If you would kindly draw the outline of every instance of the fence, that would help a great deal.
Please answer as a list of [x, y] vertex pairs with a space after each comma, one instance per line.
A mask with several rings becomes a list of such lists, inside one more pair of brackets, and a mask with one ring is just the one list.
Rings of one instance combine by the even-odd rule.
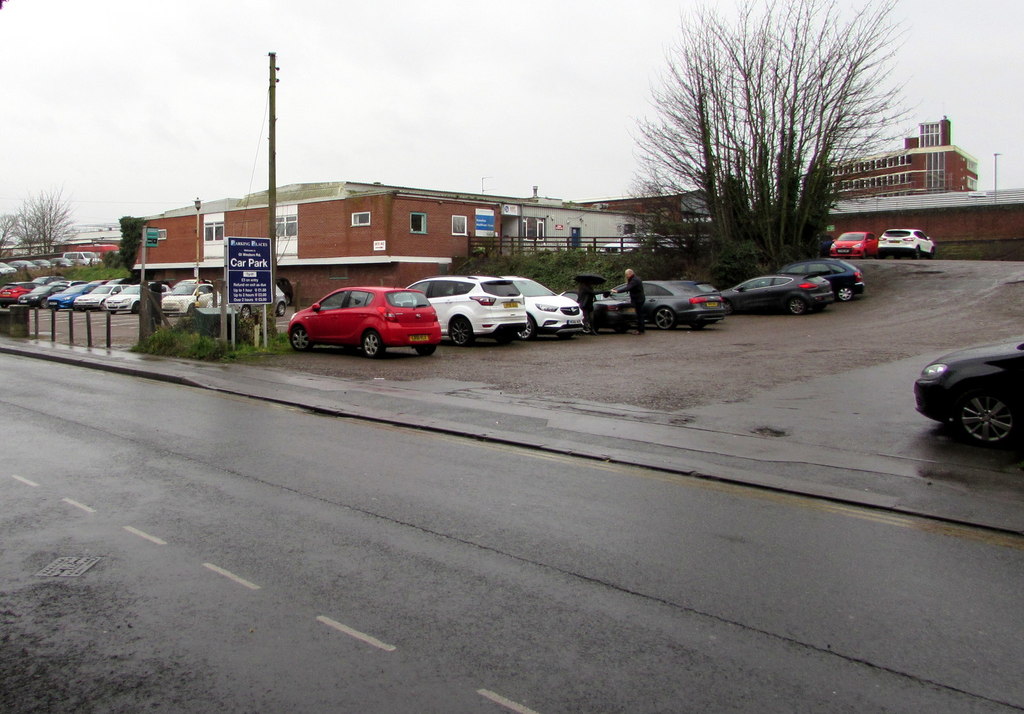
[[476, 256], [509, 255], [534, 252], [577, 250], [616, 253], [636, 250], [645, 245], [650, 241], [659, 242], [667, 239], [649, 239], [633, 236], [599, 236], [517, 237], [487, 237], [473, 236], [469, 240], [470, 254]]

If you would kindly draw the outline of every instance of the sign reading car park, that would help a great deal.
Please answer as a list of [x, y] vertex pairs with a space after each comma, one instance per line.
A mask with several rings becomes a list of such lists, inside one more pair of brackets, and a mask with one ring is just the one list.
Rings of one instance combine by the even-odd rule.
[[269, 304], [273, 302], [273, 288], [270, 238], [227, 237], [225, 241], [225, 265], [229, 304]]

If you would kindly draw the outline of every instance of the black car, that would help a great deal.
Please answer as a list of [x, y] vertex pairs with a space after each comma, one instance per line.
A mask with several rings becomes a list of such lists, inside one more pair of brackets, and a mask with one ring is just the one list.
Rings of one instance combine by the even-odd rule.
[[841, 259], [819, 259], [793, 262], [781, 268], [778, 272], [810, 276], [823, 277], [831, 284], [836, 299], [843, 302], [852, 300], [855, 295], [863, 294], [865, 287], [862, 272], [853, 265]]
[[27, 293], [18, 297], [17, 303], [21, 305], [26, 305], [32, 307], [38, 307], [45, 306], [47, 298], [54, 294], [62, 291], [69, 286], [69, 282], [65, 281], [58, 281], [39, 285]]
[[[681, 280], [662, 281], [644, 280], [643, 284], [646, 299], [642, 309], [642, 318], [662, 330], [672, 329], [681, 323], [697, 331], [724, 318], [727, 314], [719, 291], [711, 285], [697, 281]], [[593, 322], [594, 329], [609, 328], [621, 333], [636, 323], [635, 310], [626, 295], [606, 293], [594, 303]], [[615, 290], [625, 290], [624, 284], [619, 286]]]
[[727, 313], [740, 312], [782, 311], [797, 315], [820, 311], [836, 299], [828, 281], [820, 277], [809, 277], [791, 274], [776, 274], [756, 277], [721, 292]]
[[970, 348], [948, 354], [925, 367], [914, 386], [917, 411], [929, 418], [952, 426], [957, 437], [969, 443], [987, 446], [1005, 446], [1020, 442], [1024, 425], [1024, 339], [1011, 342]]

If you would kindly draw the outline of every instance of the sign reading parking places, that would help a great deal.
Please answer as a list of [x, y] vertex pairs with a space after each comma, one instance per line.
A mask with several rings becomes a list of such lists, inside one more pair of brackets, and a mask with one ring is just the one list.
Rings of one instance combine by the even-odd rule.
[[269, 304], [273, 302], [273, 292], [270, 238], [261, 238], [227, 237], [225, 241], [228, 300], [228, 304]]

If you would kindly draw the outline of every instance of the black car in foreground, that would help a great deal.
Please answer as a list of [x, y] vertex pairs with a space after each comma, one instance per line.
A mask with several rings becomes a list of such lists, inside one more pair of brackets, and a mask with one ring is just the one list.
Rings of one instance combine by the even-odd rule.
[[958, 438], [969, 443], [986, 446], [1008, 446], [1021, 443], [1024, 430], [1024, 338], [1012, 342], [970, 348], [948, 354], [926, 366], [914, 386], [917, 411], [929, 418], [950, 425]]
[[822, 277], [811, 277], [789, 274], [757, 276], [721, 293], [727, 312], [748, 312], [781, 311], [796, 315], [800, 315], [821, 310], [834, 301], [835, 297], [830, 283]]
[[[643, 284], [646, 299], [642, 309], [642, 319], [662, 330], [672, 329], [678, 325], [686, 325], [696, 331], [725, 318], [726, 313], [720, 293], [711, 285], [697, 281], [683, 280], [644, 280]], [[624, 332], [636, 323], [635, 311], [626, 294], [605, 292], [594, 304], [593, 325], [595, 330], [605, 328]], [[617, 290], [625, 290], [624, 284], [617, 286]]]
[[822, 277], [830, 283], [837, 300], [843, 302], [851, 300], [857, 295], [863, 294], [865, 287], [862, 272], [852, 264], [843, 260], [830, 258], [807, 260], [791, 263], [781, 268], [778, 272], [783, 273]]

